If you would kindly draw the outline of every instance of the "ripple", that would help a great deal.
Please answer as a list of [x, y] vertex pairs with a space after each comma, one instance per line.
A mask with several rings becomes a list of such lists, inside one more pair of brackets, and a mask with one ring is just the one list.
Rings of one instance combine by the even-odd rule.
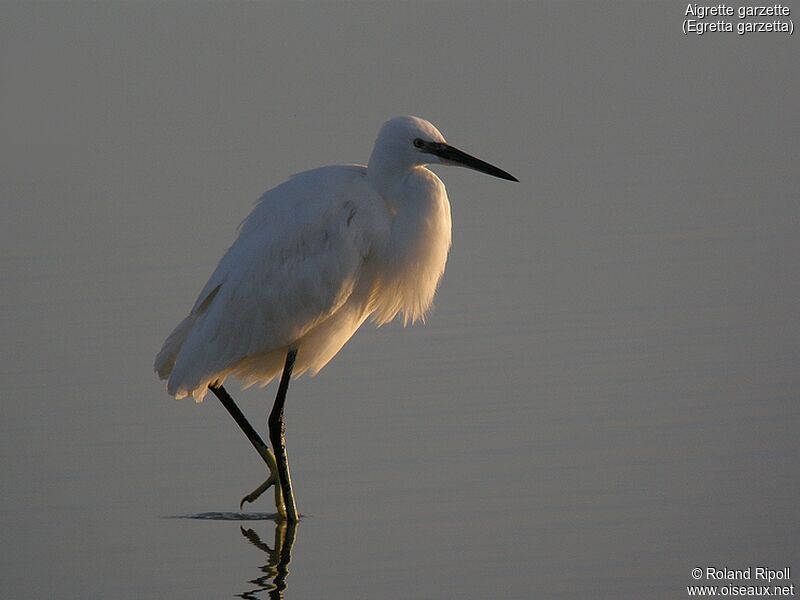
[[262, 513], [256, 512], [252, 513], [234, 512], [204, 512], [200, 513], [192, 513], [188, 514], [167, 516], [162, 518], [175, 519], [217, 520], [224, 521], [243, 521], [276, 520], [278, 517], [277, 513]]

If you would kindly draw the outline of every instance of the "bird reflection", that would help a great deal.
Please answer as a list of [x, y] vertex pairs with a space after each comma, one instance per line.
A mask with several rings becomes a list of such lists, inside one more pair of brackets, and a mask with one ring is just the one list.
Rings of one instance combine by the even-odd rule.
[[282, 520], [275, 524], [274, 543], [272, 547], [263, 542], [256, 531], [248, 528], [240, 527], [242, 533], [247, 540], [257, 548], [267, 554], [269, 560], [260, 570], [265, 574], [249, 582], [259, 587], [255, 589], [238, 594], [238, 597], [248, 600], [252, 600], [264, 598], [263, 592], [267, 593], [269, 599], [283, 599], [287, 587], [286, 580], [289, 572], [288, 567], [291, 560], [291, 551], [296, 535], [296, 522]]

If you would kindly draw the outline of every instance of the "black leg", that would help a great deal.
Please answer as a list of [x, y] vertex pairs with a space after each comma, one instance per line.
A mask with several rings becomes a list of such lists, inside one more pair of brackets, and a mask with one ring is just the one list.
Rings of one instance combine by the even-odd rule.
[[[231, 397], [222, 385], [216, 386], [210, 385], [209, 389], [214, 393], [240, 427], [260, 455], [267, 464], [271, 474], [270, 478], [257, 489], [243, 498], [240, 503], [240, 511], [245, 502], [252, 502], [276, 482], [274, 474], [278, 471], [276, 460], [272, 452], [249, 422]], [[283, 514], [284, 508], [280, 489], [276, 486], [275, 502], [278, 513]]]
[[259, 454], [263, 456], [269, 449], [258, 433], [249, 422], [231, 397], [222, 385], [217, 386], [209, 385], [209, 390], [213, 392], [228, 411], [253, 445]]
[[268, 419], [269, 435], [275, 454], [280, 484], [286, 511], [286, 518], [294, 523], [298, 518], [291, 483], [285, 441], [284, 407], [286, 395], [297, 353], [297, 349], [290, 349], [287, 353], [286, 359], [275, 402]]

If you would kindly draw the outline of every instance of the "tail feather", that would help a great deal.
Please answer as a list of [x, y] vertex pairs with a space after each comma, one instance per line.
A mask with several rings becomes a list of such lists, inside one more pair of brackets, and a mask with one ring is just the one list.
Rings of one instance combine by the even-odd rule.
[[171, 374], [179, 353], [183, 345], [198, 317], [197, 313], [188, 316], [175, 328], [165, 341], [160, 351], [155, 358], [154, 369], [161, 380], [167, 380]]

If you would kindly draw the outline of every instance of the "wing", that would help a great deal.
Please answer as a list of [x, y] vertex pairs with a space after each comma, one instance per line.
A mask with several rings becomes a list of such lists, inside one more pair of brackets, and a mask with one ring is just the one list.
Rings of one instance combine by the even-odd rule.
[[238, 238], [225, 254], [198, 298], [190, 314], [172, 334], [183, 340], [172, 340], [174, 363], [170, 370], [168, 392], [181, 398], [198, 390], [202, 393], [209, 382], [221, 378], [239, 362], [247, 357], [287, 347], [337, 311], [352, 294], [363, 265], [376, 243], [385, 238], [381, 229], [386, 218], [382, 200], [367, 183], [365, 167], [336, 165], [302, 173], [264, 194], [250, 215], [243, 221]]

